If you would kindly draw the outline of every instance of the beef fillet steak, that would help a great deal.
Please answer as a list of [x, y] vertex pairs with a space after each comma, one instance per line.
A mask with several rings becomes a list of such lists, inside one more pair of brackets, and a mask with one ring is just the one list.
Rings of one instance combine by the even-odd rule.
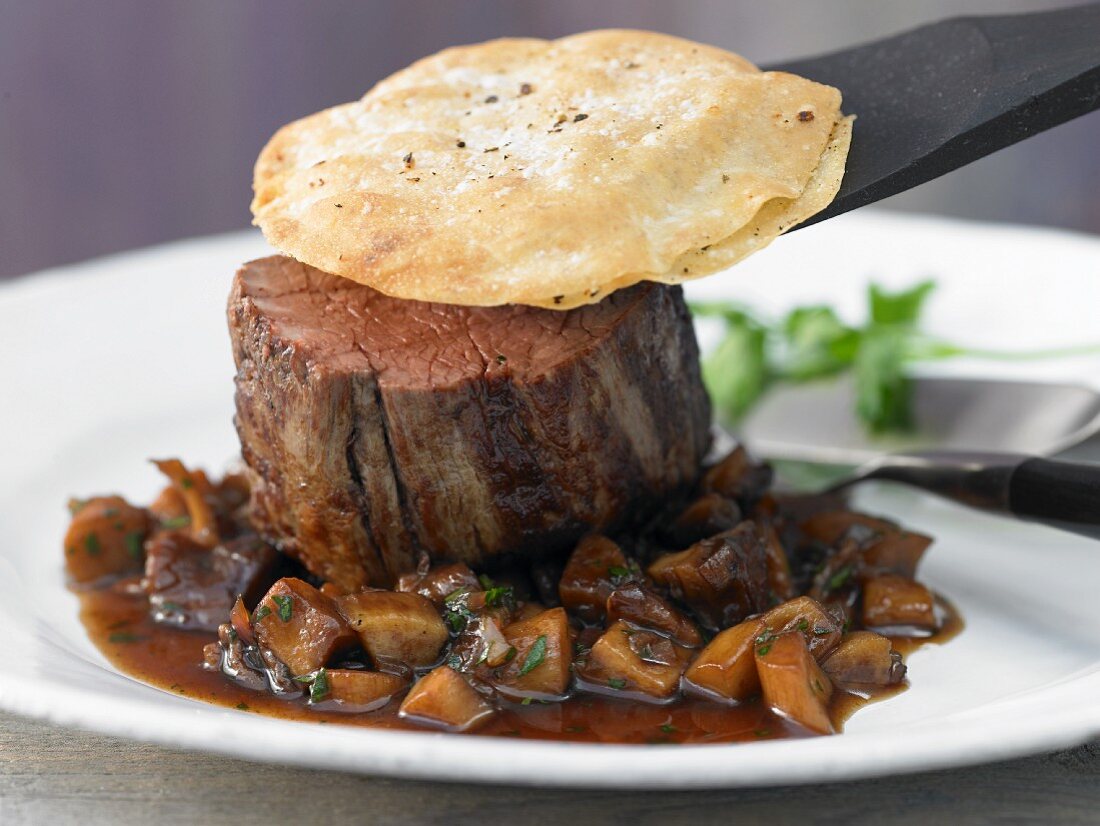
[[347, 588], [390, 585], [398, 574], [414, 568], [418, 553], [480, 565], [510, 554], [534, 555], [567, 551], [589, 530], [613, 531], [652, 515], [659, 505], [694, 482], [709, 442], [710, 406], [699, 374], [698, 349], [680, 288], [645, 284], [614, 293], [600, 303], [562, 312], [516, 306], [473, 308], [400, 300], [277, 255], [247, 263], [237, 274], [227, 310], [236, 366], [236, 424], [252, 484], [252, 513], [257, 529], [317, 575]]

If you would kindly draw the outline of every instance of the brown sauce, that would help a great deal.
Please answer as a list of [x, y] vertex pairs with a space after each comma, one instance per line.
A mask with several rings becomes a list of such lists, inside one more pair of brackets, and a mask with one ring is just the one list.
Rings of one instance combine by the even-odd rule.
[[[203, 667], [202, 647], [213, 639], [213, 634], [171, 628], [152, 621], [144, 592], [127, 593], [124, 582], [108, 588], [80, 591], [81, 619], [91, 640], [117, 669], [139, 681], [171, 693], [239, 711], [301, 722], [424, 731], [397, 718], [400, 696], [378, 711], [355, 714], [327, 711], [309, 706], [305, 699], [287, 699], [247, 689]], [[687, 697], [665, 706], [587, 694], [575, 694], [562, 702], [521, 704], [506, 703], [499, 714], [472, 734], [562, 741], [643, 744], [756, 742], [761, 740], [813, 736], [803, 728], [780, 717], [757, 700], [733, 707]], [[868, 694], [837, 691], [830, 707], [835, 728], [840, 731], [846, 719], [861, 707], [904, 691], [907, 682]], [[948, 602], [941, 600], [944, 622], [937, 634], [923, 639], [891, 637], [895, 648], [905, 655], [925, 644], [946, 642], [963, 628], [962, 618]]]

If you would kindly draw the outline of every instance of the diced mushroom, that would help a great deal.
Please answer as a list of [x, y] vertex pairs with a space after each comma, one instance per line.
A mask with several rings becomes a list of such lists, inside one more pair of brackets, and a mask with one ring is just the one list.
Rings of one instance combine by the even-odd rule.
[[536, 602], [524, 602], [519, 604], [513, 614], [512, 621], [517, 622], [529, 619], [542, 613], [552, 606], [546, 606]]
[[268, 686], [268, 681], [264, 673], [264, 665], [255, 655], [255, 649], [248, 648], [230, 624], [226, 623], [218, 627], [218, 642], [209, 644], [203, 648], [204, 666], [207, 670], [220, 671], [226, 676], [238, 683], [254, 691], [265, 691]]
[[853, 539], [860, 548], [863, 566], [881, 572], [891, 572], [910, 578], [914, 577], [921, 558], [932, 542], [932, 537], [904, 530], [894, 523], [886, 520], [851, 511], [830, 510], [813, 514], [800, 525], [800, 529], [808, 536], [826, 545], [837, 546], [846, 538]]
[[619, 621], [614, 623], [595, 643], [578, 669], [584, 687], [604, 693], [622, 693], [627, 696], [663, 702], [675, 695], [680, 685], [680, 679], [691, 653], [666, 638]]
[[820, 660], [833, 650], [840, 641], [843, 633], [843, 625], [819, 603], [806, 595], [776, 606], [765, 615], [765, 624], [772, 634], [780, 634], [788, 632], [798, 632], [804, 637], [809, 651], [816, 659]]
[[790, 600], [795, 594], [789, 558], [773, 525], [765, 520], [758, 520], [756, 524], [763, 538], [766, 555], [767, 578], [770, 591], [775, 598], [781, 601]]
[[358, 635], [363, 647], [375, 661], [403, 663], [413, 668], [422, 668], [436, 663], [449, 635], [437, 609], [427, 598], [417, 593], [404, 593], [381, 590], [370, 590], [335, 598], [335, 605]]
[[815, 733], [828, 734], [834, 732], [827, 705], [834, 691], [831, 682], [810, 653], [802, 634], [793, 632], [779, 635], [755, 647], [755, 657], [764, 702], [778, 713]]
[[572, 643], [567, 614], [563, 608], [559, 607], [544, 612], [530, 619], [512, 623], [504, 629], [504, 635], [513, 653], [504, 664], [490, 671], [489, 681], [505, 695], [545, 699], [562, 697], [568, 689], [571, 673]]
[[277, 559], [275, 550], [254, 536], [244, 536], [209, 549], [196, 543], [186, 534], [175, 532], [159, 532], [147, 544], [144, 584], [153, 618], [156, 622], [185, 629], [214, 630], [227, 618], [237, 597], [242, 595], [246, 604], [253, 604], [270, 582]]
[[234, 603], [230, 613], [230, 622], [234, 630], [245, 645], [251, 645], [255, 643], [254, 635], [251, 624], [251, 616], [244, 602], [243, 597], [239, 595]]
[[143, 545], [149, 528], [149, 518], [144, 510], [134, 507], [118, 496], [106, 496], [72, 503], [73, 517], [64, 540], [66, 568], [71, 579], [77, 583], [90, 583], [108, 576], [140, 572], [144, 563]]
[[559, 593], [562, 604], [565, 608], [587, 622], [599, 622], [603, 617], [608, 596], [615, 588], [634, 580], [637, 576], [617, 543], [603, 536], [591, 535], [581, 541], [571, 555], [559, 582]]
[[821, 664], [823, 669], [835, 684], [855, 686], [886, 686], [901, 682], [905, 678], [906, 668], [898, 652], [894, 650], [889, 639], [876, 633], [865, 631], [856, 631], [845, 635], [838, 646]]
[[442, 606], [445, 599], [452, 594], [462, 590], [475, 590], [481, 587], [477, 577], [471, 569], [463, 563], [456, 563], [431, 569], [425, 573], [412, 573], [403, 575], [397, 580], [396, 591], [416, 593], [430, 600], [438, 606]]
[[491, 616], [503, 626], [512, 621], [516, 603], [511, 587], [507, 586], [492, 586], [485, 590], [470, 591], [465, 597], [464, 601], [468, 610], [474, 614]]
[[170, 484], [164, 488], [150, 506], [149, 510], [161, 525], [168, 527], [187, 527], [190, 523], [190, 518], [188, 514], [187, 505], [179, 491], [175, 485]]
[[484, 723], [494, 714], [494, 708], [459, 674], [447, 666], [440, 666], [422, 678], [413, 686], [400, 706], [399, 714], [401, 718], [450, 731], [468, 731]]
[[916, 572], [920, 562], [933, 540], [927, 535], [900, 530], [885, 534], [875, 541], [863, 548], [863, 561], [866, 569], [881, 572], [891, 572], [910, 579], [916, 576]]
[[321, 668], [336, 654], [354, 647], [360, 641], [332, 600], [304, 581], [294, 578], [284, 578], [277, 581], [260, 602], [253, 616], [253, 629], [259, 645], [272, 651], [279, 660], [286, 664], [293, 676], [311, 674]]
[[205, 474], [200, 471], [190, 471], [177, 459], [153, 460], [153, 464], [170, 479], [186, 505], [190, 522], [188, 528], [195, 542], [209, 548], [215, 547], [219, 540], [218, 527], [214, 512], [207, 498], [214, 492]]
[[687, 604], [704, 625], [712, 629], [725, 628], [763, 610], [768, 605], [766, 552], [760, 534], [752, 522], [744, 522], [735, 529], [697, 543], [687, 550], [662, 556], [652, 563], [647, 572], [653, 579], [669, 588], [673, 597]]
[[408, 684], [404, 678], [388, 673], [358, 669], [324, 669], [325, 691], [314, 690], [311, 694], [311, 703], [319, 706], [327, 711], [339, 711], [355, 713], [372, 711], [383, 707], [396, 695], [404, 691]]
[[898, 526], [892, 522], [853, 511], [845, 510], [825, 510], [812, 513], [799, 524], [800, 530], [809, 537], [825, 545], [836, 546], [847, 536], [856, 539], [857, 543], [864, 543], [884, 533], [898, 531]]
[[938, 627], [934, 597], [929, 589], [914, 580], [892, 574], [886, 574], [866, 580], [863, 587], [863, 625], [868, 628], [914, 629], [919, 632], [932, 632]]
[[714, 696], [728, 700], [742, 702], [757, 694], [760, 689], [754, 650], [766, 629], [764, 618], [756, 617], [720, 632], [695, 658], [685, 673], [686, 687], [698, 688], [704, 696]]
[[549, 608], [560, 606], [560, 598], [558, 586], [564, 569], [563, 563], [555, 557], [535, 562], [531, 569], [531, 577], [540, 601]]
[[738, 501], [743, 506], [752, 504], [764, 494], [771, 484], [773, 476], [773, 470], [770, 465], [755, 462], [742, 446], [738, 446], [715, 465], [707, 470], [703, 478], [701, 487], [704, 492], [713, 492]]
[[661, 535], [671, 548], [684, 549], [701, 540], [734, 528], [742, 519], [742, 512], [736, 501], [716, 493], [706, 493], [687, 506]]
[[859, 594], [859, 584], [863, 567], [862, 550], [855, 539], [846, 537], [841, 540], [839, 548], [834, 550], [830, 549], [813, 579], [808, 592], [811, 597], [820, 601], [835, 601], [850, 602]]
[[612, 592], [607, 601], [606, 613], [609, 621], [625, 620], [636, 626], [656, 631], [670, 638], [675, 642], [686, 647], [695, 648], [702, 644], [702, 637], [695, 623], [669, 602], [651, 591], [636, 583], [630, 583]]
[[447, 664], [456, 671], [469, 672], [484, 664], [494, 667], [502, 665], [515, 655], [515, 651], [504, 635], [502, 624], [493, 616], [486, 614], [472, 614], [464, 620], [464, 625], [454, 642], [447, 657]]

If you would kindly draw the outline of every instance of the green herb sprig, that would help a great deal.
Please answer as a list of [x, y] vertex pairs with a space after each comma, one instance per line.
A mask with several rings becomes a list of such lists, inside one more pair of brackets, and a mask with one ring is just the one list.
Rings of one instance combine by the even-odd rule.
[[919, 330], [920, 317], [936, 285], [931, 279], [894, 293], [872, 282], [867, 289], [868, 320], [861, 326], [846, 325], [829, 305], [809, 305], [795, 308], [776, 322], [745, 306], [729, 302], [693, 302], [690, 307], [696, 316], [721, 318], [725, 325], [725, 334], [713, 353], [703, 361], [703, 378], [717, 409], [727, 421], [735, 423], [747, 414], [770, 387], [780, 383], [799, 383], [850, 372], [855, 386], [855, 415], [872, 434], [909, 431], [914, 427], [911, 364], [964, 356], [1002, 360], [1029, 360], [1100, 352], [1100, 345], [1020, 352], [1000, 352], [964, 347], [928, 336]]

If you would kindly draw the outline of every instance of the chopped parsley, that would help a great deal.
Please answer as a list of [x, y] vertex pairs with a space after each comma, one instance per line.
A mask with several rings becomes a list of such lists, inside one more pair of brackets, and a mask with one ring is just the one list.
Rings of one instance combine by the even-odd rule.
[[678, 731], [674, 725], [670, 724], [664, 724], [660, 726], [661, 731], [666, 734], [670, 734], [674, 733]]
[[629, 568], [617, 565], [609, 567], [607, 572], [614, 584], [618, 584], [627, 579], [631, 576], [631, 572]]
[[110, 634], [108, 638], [108, 642], [114, 644], [125, 644], [137, 642], [143, 639], [142, 636], [131, 632], [119, 631]]
[[324, 667], [313, 673], [295, 677], [293, 679], [310, 687], [310, 701], [314, 703], [320, 702], [329, 694], [330, 686], [326, 670]]
[[97, 556], [102, 552], [102, 547], [96, 533], [89, 533], [85, 538], [84, 544], [87, 552], [90, 556]]
[[832, 592], [837, 590], [845, 585], [853, 573], [853, 567], [850, 565], [845, 565], [833, 574], [829, 579], [826, 585], [826, 592]]
[[757, 654], [760, 656], [766, 656], [771, 649], [772, 642], [777, 635], [769, 628], [765, 628], [764, 632], [756, 638], [755, 643], [757, 647]]
[[293, 597], [285, 595], [274, 595], [271, 600], [276, 604], [277, 614], [280, 620], [287, 622], [291, 619], [293, 610]]
[[329, 694], [330, 688], [326, 670], [322, 667], [317, 673], [310, 687], [310, 701], [316, 703], [322, 701]]
[[490, 588], [485, 591], [485, 603], [487, 607], [493, 607], [511, 605], [514, 601], [513, 588], [510, 586], [496, 586]]
[[608, 684], [612, 689], [619, 690], [625, 688], [626, 684], [626, 680], [619, 678], [612, 678], [608, 680]]
[[802, 631], [808, 630], [809, 626], [809, 622], [806, 618], [802, 618], [797, 625], [797, 630]]
[[444, 611], [443, 618], [452, 632], [457, 634], [465, 628], [468, 620], [473, 619], [473, 615], [469, 609], [467, 603], [470, 592], [469, 588], [461, 588], [452, 592], [444, 598]]
[[141, 532], [136, 531], [126, 534], [124, 541], [126, 549], [130, 557], [136, 560], [141, 558], [143, 554], [143, 541], [144, 537]]
[[459, 588], [447, 595], [444, 599], [444, 603], [450, 603], [458, 601], [469, 594], [469, 588]]
[[242, 711], [249, 711], [249, 706], [243, 701], [236, 704], [235, 709]]
[[254, 612], [252, 618], [252, 622], [257, 622], [270, 615], [271, 609], [265, 604], [260, 604]]
[[191, 523], [190, 515], [182, 515], [180, 516], [171, 517], [162, 521], [163, 527], [169, 529], [178, 529], [188, 527]]
[[180, 479], [180, 487], [185, 490], [193, 488], [194, 484], [193, 480], [185, 476]]
[[527, 674], [544, 662], [547, 645], [547, 639], [546, 635], [540, 635], [531, 646], [526, 655], [519, 672], [519, 676], [523, 676]]

